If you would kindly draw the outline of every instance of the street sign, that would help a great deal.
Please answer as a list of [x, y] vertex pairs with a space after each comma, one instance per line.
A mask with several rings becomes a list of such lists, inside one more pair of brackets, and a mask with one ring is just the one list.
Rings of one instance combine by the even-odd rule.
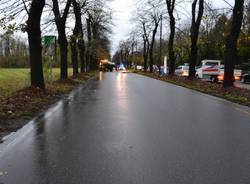
[[43, 46], [44, 62], [43, 64], [44, 76], [47, 81], [52, 81], [53, 77], [52, 68], [54, 63], [55, 65], [56, 61], [56, 36], [50, 35], [45, 35], [43, 38]]
[[56, 37], [51, 35], [48, 35], [44, 36], [44, 45], [43, 43], [44, 47], [48, 47], [52, 44], [55, 44], [56, 38]]

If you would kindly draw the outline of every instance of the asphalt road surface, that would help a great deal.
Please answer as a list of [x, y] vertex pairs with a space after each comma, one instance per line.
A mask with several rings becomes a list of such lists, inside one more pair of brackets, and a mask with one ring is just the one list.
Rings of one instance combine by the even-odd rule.
[[5, 138], [4, 143], [0, 145], [0, 183], [9, 184], [250, 184], [250, 112], [249, 108], [234, 104], [223, 100], [159, 81], [134, 74], [112, 73], [101, 74], [99, 79], [93, 81], [75, 91], [66, 99], [61, 101], [49, 110], [32, 121], [19, 131]]

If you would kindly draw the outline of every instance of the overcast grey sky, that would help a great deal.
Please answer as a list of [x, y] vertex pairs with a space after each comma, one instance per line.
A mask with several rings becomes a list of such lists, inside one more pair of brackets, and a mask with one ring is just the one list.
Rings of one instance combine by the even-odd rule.
[[128, 33], [129, 33], [131, 29], [131, 25], [130, 21], [134, 8], [134, 2], [136, 0], [113, 0], [111, 3], [111, 7], [113, 11], [113, 25], [114, 23], [113, 29], [113, 33], [111, 37], [112, 45], [112, 54], [114, 53], [120, 41], [126, 37]]
[[[131, 30], [132, 26], [130, 20], [134, 11], [135, 4], [136, 0], [113, 0], [110, 5], [114, 12], [113, 17], [113, 25], [114, 23], [113, 32], [111, 37], [112, 45], [112, 55], [116, 50], [118, 45], [121, 40], [125, 39]], [[228, 7], [228, 5], [222, 0], [213, 0], [213, 2], [214, 6], [219, 7]], [[229, 2], [233, 5], [234, 1], [235, 0], [226, 0]], [[190, 5], [191, 7], [191, 2]]]

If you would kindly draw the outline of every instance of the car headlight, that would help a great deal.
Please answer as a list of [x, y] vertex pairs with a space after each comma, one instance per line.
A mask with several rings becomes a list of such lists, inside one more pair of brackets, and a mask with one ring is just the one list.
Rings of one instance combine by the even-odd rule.
[[182, 76], [188, 76], [189, 75], [188, 72], [184, 71], [182, 74]]

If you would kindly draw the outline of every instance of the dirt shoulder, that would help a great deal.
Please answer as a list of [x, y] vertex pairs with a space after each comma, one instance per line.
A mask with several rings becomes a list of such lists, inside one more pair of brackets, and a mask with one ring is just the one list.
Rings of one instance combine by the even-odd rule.
[[61, 98], [80, 85], [93, 78], [97, 76], [97, 73], [93, 72], [94, 73], [89, 73], [79, 74], [76, 78], [72, 78], [65, 80], [61, 80], [50, 83], [46, 85], [46, 90], [42, 90], [37, 88], [29, 87], [23, 89], [18, 91], [13, 95], [9, 97], [5, 98], [1, 97], [0, 102], [0, 143], [3, 136], [7, 135], [8, 133], [13, 132], [24, 126], [31, 119], [38, 114], [42, 112]]
[[142, 75], [159, 80], [170, 83], [187, 88], [201, 92], [207, 94], [222, 98], [236, 103], [250, 107], [250, 90], [246, 89], [238, 88], [237, 87], [223, 88], [221, 84], [210, 83], [205, 81], [199, 80], [198, 79], [190, 80], [186, 77], [172, 76], [174, 77], [166, 76], [160, 76], [157, 74], [145, 72], [134, 72], [141, 75]]

